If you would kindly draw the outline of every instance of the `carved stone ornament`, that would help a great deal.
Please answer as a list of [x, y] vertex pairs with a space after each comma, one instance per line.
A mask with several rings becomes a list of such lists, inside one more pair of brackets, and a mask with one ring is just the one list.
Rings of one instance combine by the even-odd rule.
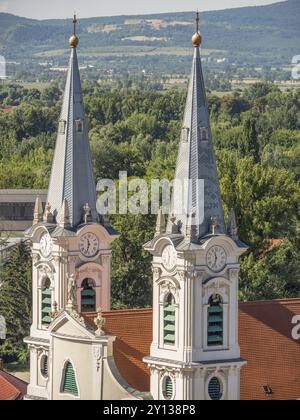
[[39, 254], [35, 253], [33, 254], [32, 255], [33, 264], [37, 264], [40, 260], [41, 258]]
[[162, 273], [162, 270], [158, 267], [153, 267], [152, 269], [154, 281], [155, 281], [159, 280]]
[[99, 346], [94, 346], [93, 349], [93, 354], [94, 360], [95, 358], [97, 372], [99, 371], [101, 366], [102, 352], [102, 348]]
[[105, 331], [104, 333], [103, 328], [105, 326], [106, 320], [102, 315], [103, 313], [101, 308], [98, 308], [97, 311], [97, 316], [94, 320], [95, 326], [96, 324], [97, 329], [95, 333], [96, 337], [101, 337], [105, 335]]
[[178, 299], [178, 289], [169, 281], [164, 281], [160, 286], [161, 295], [161, 299], [163, 299], [163, 298], [166, 294], [170, 293]]
[[231, 281], [238, 281], [239, 275], [239, 269], [237, 268], [233, 268], [235, 269], [230, 269], [229, 272], [229, 277]]
[[74, 274], [72, 274], [68, 279], [68, 292], [67, 297], [68, 301], [67, 308], [69, 311], [77, 311], [77, 287]]

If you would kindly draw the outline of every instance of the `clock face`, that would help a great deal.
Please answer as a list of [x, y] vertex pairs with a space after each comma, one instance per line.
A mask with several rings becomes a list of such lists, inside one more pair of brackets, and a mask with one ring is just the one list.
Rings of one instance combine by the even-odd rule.
[[227, 260], [227, 256], [225, 250], [220, 246], [213, 246], [208, 250], [207, 255], [207, 264], [210, 269], [215, 272], [218, 272], [223, 270], [226, 264]]
[[99, 241], [96, 235], [92, 233], [87, 233], [81, 237], [80, 242], [80, 250], [83, 255], [87, 257], [92, 257], [96, 256], [99, 250]]
[[169, 245], [165, 247], [162, 254], [162, 261], [164, 266], [167, 270], [171, 270], [176, 265], [177, 255], [176, 251], [172, 245]]
[[49, 233], [47, 233], [42, 236], [40, 244], [41, 250], [41, 252], [44, 257], [48, 257], [51, 253], [52, 252], [53, 244], [52, 239]]

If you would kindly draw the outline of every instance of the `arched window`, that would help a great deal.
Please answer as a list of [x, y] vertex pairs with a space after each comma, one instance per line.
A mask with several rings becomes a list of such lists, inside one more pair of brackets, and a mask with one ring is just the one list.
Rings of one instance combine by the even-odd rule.
[[62, 384], [62, 392], [65, 393], [72, 394], [76, 396], [78, 395], [78, 388], [77, 386], [75, 372], [73, 366], [70, 362], [67, 362], [65, 366], [64, 372], [64, 376]]
[[77, 132], [82, 133], [83, 131], [83, 121], [81, 120], [76, 120], [76, 130]]
[[49, 325], [52, 321], [52, 319], [50, 315], [52, 311], [52, 293], [50, 287], [51, 287], [51, 283], [49, 279], [45, 279], [44, 285], [42, 289], [41, 300], [41, 314], [42, 324], [45, 325]]
[[221, 296], [216, 294], [211, 297], [209, 301], [208, 314], [208, 328], [207, 332], [208, 342], [208, 346], [223, 346], [223, 327], [224, 327], [223, 323], [224, 319], [223, 306], [223, 302]]
[[60, 120], [59, 123], [59, 133], [61, 134], [65, 134], [66, 130], [66, 121], [64, 120]]
[[95, 312], [96, 310], [96, 295], [94, 287], [95, 287], [94, 282], [92, 279], [85, 279], [82, 284], [81, 299], [81, 311], [82, 313]]
[[175, 299], [172, 293], [169, 293], [166, 299], [164, 306], [164, 344], [171, 345], [175, 345], [176, 323], [176, 318]]
[[173, 398], [174, 388], [173, 381], [170, 376], [166, 376], [163, 383], [163, 395], [165, 399], [170, 400]]
[[212, 377], [214, 378], [211, 378], [208, 384], [208, 394], [211, 400], [216, 401], [217, 401], [221, 400], [223, 396], [223, 392], [222, 385], [220, 381], [217, 377]]
[[205, 128], [200, 128], [200, 137], [202, 141], [207, 141], [208, 139], [208, 130]]

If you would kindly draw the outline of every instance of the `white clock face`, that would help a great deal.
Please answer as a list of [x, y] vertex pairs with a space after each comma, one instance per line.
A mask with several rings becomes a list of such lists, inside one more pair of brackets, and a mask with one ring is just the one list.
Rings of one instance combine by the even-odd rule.
[[227, 261], [227, 256], [225, 250], [220, 246], [213, 246], [208, 250], [207, 255], [207, 264], [210, 269], [215, 272], [218, 272], [224, 269], [225, 266]]
[[41, 252], [44, 257], [48, 257], [51, 253], [52, 252], [53, 244], [51, 237], [49, 233], [47, 233], [42, 236], [40, 244], [41, 248]]
[[176, 265], [177, 255], [176, 251], [172, 245], [169, 245], [165, 247], [162, 254], [162, 261], [164, 266], [167, 270], [171, 270]]
[[99, 250], [99, 241], [96, 235], [92, 233], [87, 233], [81, 237], [80, 242], [80, 250], [83, 255], [87, 257], [92, 257], [96, 256]]

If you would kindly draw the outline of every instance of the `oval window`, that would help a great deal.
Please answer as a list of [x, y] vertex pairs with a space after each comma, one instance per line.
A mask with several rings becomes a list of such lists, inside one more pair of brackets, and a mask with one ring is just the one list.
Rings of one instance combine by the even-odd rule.
[[163, 391], [163, 395], [165, 399], [170, 400], [173, 398], [174, 388], [173, 384], [173, 380], [168, 376], [164, 379]]
[[215, 377], [214, 377], [209, 381], [208, 388], [208, 393], [211, 400], [217, 401], [222, 399], [223, 395], [222, 385], [219, 379]]

